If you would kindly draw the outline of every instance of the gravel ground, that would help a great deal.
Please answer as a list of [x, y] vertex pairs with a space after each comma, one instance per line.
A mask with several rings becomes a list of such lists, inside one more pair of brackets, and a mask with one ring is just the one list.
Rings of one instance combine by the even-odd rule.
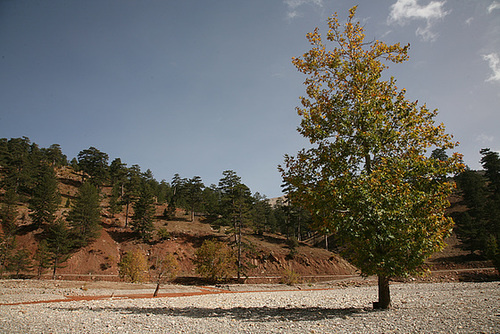
[[[234, 287], [223, 287], [237, 293], [224, 293], [193, 296], [133, 299], [113, 297], [101, 300], [54, 302], [34, 304], [0, 305], [0, 333], [7, 333], [500, 333], [500, 282], [480, 283], [396, 283], [391, 285], [393, 308], [387, 311], [373, 311], [370, 304], [377, 299], [377, 286], [359, 286], [355, 287], [334, 285], [311, 286], [322, 290], [307, 290], [307, 286], [290, 291], [274, 291], [272, 286], [254, 287], [252, 291], [243, 292], [246, 286]], [[27, 286], [23, 288], [30, 296], [18, 297], [17, 301], [60, 299], [62, 295], [78, 292], [88, 295], [108, 295], [110, 291], [97, 289], [91, 292], [81, 289], [52, 286], [31, 288]], [[18, 285], [2, 281], [0, 285], [0, 303], [14, 302]], [[165, 292], [186, 292], [201, 291], [196, 287], [169, 286]], [[120, 293], [125, 294], [131, 291], [121, 289]], [[140, 289], [133, 293], [142, 293]]]

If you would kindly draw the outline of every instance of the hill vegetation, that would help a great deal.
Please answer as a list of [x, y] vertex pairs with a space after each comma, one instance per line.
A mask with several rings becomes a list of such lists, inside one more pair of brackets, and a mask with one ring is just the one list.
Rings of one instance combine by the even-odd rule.
[[51, 275], [55, 277], [76, 278], [92, 277], [111, 280], [119, 279], [119, 262], [127, 254], [139, 250], [147, 258], [150, 275], [154, 276], [158, 259], [173, 254], [179, 264], [178, 276], [185, 277], [197, 276], [194, 261], [196, 250], [208, 239], [214, 239], [231, 246], [236, 255], [236, 271], [241, 278], [252, 276], [282, 276], [286, 271], [290, 275], [296, 271], [303, 275], [353, 274], [355, 268], [335, 254], [323, 249], [310, 247], [298, 241], [321, 237], [308, 228], [310, 218], [304, 210], [288, 205], [279, 198], [273, 206], [268, 199], [257, 193], [253, 194], [233, 170], [224, 171], [218, 185], [205, 186], [200, 177], [183, 178], [176, 173], [170, 182], [155, 180], [151, 171], [142, 172], [139, 165], [128, 167], [117, 158], [108, 164], [108, 155], [93, 147], [82, 151], [71, 162], [63, 155], [59, 145], [41, 148], [27, 138], [0, 139], [1, 216], [2, 222], [0, 269], [5, 272], [33, 276]]
[[[120, 262], [138, 252], [145, 258], [147, 271], [142, 278], [152, 281], [175, 278], [160, 265], [168, 259], [170, 268], [175, 268], [176, 279], [182, 282], [200, 276], [196, 266], [196, 253], [206, 240], [225, 243], [234, 253], [234, 274], [248, 281], [265, 282], [271, 280], [292, 283], [301, 277], [309, 279], [313, 276], [352, 275], [357, 269], [330, 250], [338, 250], [335, 235], [318, 233], [310, 229], [311, 217], [306, 211], [288, 204], [282, 198], [270, 200], [259, 194], [252, 194], [234, 171], [224, 171], [218, 185], [205, 186], [200, 177], [183, 178], [176, 173], [170, 182], [155, 180], [151, 171], [142, 172], [138, 165], [128, 167], [117, 158], [108, 164], [107, 154], [90, 147], [69, 162], [58, 144], [43, 149], [27, 138], [0, 139], [0, 213], [1, 223], [0, 246], [0, 268], [2, 273], [19, 277], [52, 277], [68, 279], [95, 279], [116, 281], [130, 276], [120, 274]], [[458, 230], [465, 244], [453, 237], [454, 253], [445, 252], [447, 259], [435, 258], [429, 263], [441, 268], [456, 268], [456, 262], [467, 258], [469, 252], [475, 255], [469, 259], [478, 260], [487, 252], [485, 248], [471, 248], [470, 234], [464, 234], [471, 221], [465, 216], [465, 223], [460, 223]], [[464, 214], [473, 215], [475, 211], [467, 211], [469, 204], [456, 193], [452, 200], [457, 221], [462, 222]], [[463, 245], [469, 248], [456, 252]]]

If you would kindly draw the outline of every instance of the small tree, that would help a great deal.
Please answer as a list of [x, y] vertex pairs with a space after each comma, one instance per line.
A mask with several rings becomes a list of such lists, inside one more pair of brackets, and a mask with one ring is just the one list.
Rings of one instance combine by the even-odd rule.
[[1, 207], [0, 216], [3, 233], [6, 235], [11, 236], [15, 234], [17, 227], [17, 220], [18, 216], [17, 207], [17, 195], [13, 189], [8, 189], [4, 196], [4, 202]]
[[154, 257], [154, 267], [153, 271], [156, 277], [157, 286], [153, 295], [156, 298], [160, 289], [160, 285], [166, 281], [173, 279], [177, 274], [179, 270], [179, 263], [173, 254], [169, 253], [168, 253]]
[[15, 276], [18, 278], [20, 277], [20, 273], [23, 272], [30, 271], [32, 268], [32, 261], [29, 253], [26, 249], [22, 248], [22, 249], [17, 250], [15, 254], [10, 258], [9, 265], [9, 270], [15, 272]]
[[500, 248], [498, 245], [497, 238], [493, 236], [491, 236], [487, 239], [486, 244], [486, 255], [493, 263], [493, 264], [498, 272], [500, 273]]
[[0, 273], [1, 273], [9, 268], [11, 258], [14, 250], [16, 246], [16, 236], [14, 235], [4, 235], [0, 234]]
[[298, 70], [308, 76], [305, 81], [307, 97], [301, 97], [302, 107], [296, 108], [302, 119], [299, 132], [311, 141], [312, 148], [300, 151], [296, 157], [285, 156], [285, 167], [280, 167], [285, 183], [291, 191], [291, 198], [312, 213], [317, 230], [329, 230], [339, 236], [343, 242], [346, 256], [361, 270], [362, 275], [378, 275], [379, 301], [373, 306], [385, 309], [391, 306], [389, 283], [391, 278], [420, 272], [426, 258], [444, 247], [444, 239], [452, 232], [453, 220], [444, 214], [449, 203], [447, 199], [454, 186], [445, 176], [459, 172], [461, 167], [459, 154], [443, 160], [428, 157], [430, 148], [452, 149], [456, 146], [442, 125], [435, 125], [434, 119], [438, 113], [405, 98], [406, 91], [397, 88], [393, 77], [386, 81], [381, 78], [387, 62], [399, 63], [408, 59], [409, 46], [388, 45], [380, 41], [365, 42], [364, 27], [354, 19], [356, 7], [352, 7], [343, 29], [335, 15], [328, 19], [329, 30], [326, 36], [327, 40], [336, 44], [332, 51], [327, 50], [318, 29], [306, 36], [313, 47], [301, 57], [292, 59]]
[[38, 278], [41, 278], [42, 275], [46, 269], [51, 267], [51, 254], [49, 249], [48, 244], [46, 239], [42, 239], [39, 243], [36, 251], [34, 255], [34, 259], [36, 263], [37, 275]]
[[132, 252], [128, 252], [123, 256], [118, 265], [120, 277], [128, 280], [133, 283], [143, 282], [146, 278], [146, 273], [148, 269], [147, 260], [143, 253], [138, 250]]
[[235, 265], [236, 257], [232, 249], [226, 243], [209, 240], [205, 240], [200, 248], [196, 252], [194, 261], [197, 273], [209, 280], [215, 282], [221, 281], [232, 277], [236, 272], [236, 267]]
[[112, 191], [110, 196], [109, 199], [108, 209], [112, 216], [115, 217], [115, 215], [121, 212], [122, 212], [123, 208], [122, 203], [120, 199], [121, 190], [121, 186], [116, 184], [112, 187]]
[[57, 219], [54, 223], [50, 225], [47, 231], [46, 236], [47, 247], [50, 254], [50, 262], [52, 269], [52, 275], [54, 280], [56, 277], [56, 270], [62, 267], [63, 263], [67, 261], [70, 258], [73, 247], [73, 241], [70, 236], [70, 232], [63, 219]]

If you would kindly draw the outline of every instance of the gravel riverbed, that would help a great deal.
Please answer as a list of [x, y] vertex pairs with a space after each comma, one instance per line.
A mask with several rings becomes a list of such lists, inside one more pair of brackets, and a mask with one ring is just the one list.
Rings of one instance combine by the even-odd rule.
[[[152, 298], [125, 298], [131, 291], [114, 291], [102, 289], [87, 290], [83, 287], [79, 289], [60, 286], [42, 286], [30, 287], [28, 283], [9, 284], [9, 281], [0, 281], [0, 333], [467, 333], [500, 333], [500, 282], [469, 283], [395, 283], [391, 285], [393, 308], [387, 311], [372, 311], [372, 302], [377, 299], [377, 286], [305, 285], [300, 289], [284, 286], [228, 286], [223, 289], [176, 286], [167, 287], [161, 291], [182, 294], [200, 291], [210, 291], [214, 293], [199, 295]], [[87, 296], [110, 296], [104, 299], [26, 304], [30, 301], [60, 300], [70, 295], [74, 297], [78, 293]], [[139, 294], [143, 292], [140, 288], [132, 293]], [[5, 305], [9, 303], [22, 303], [15, 305]]]

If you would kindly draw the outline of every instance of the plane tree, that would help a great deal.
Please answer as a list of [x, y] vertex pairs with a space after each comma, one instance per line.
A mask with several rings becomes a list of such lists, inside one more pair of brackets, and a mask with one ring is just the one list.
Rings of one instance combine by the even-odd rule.
[[[302, 150], [295, 156], [285, 156], [285, 162], [280, 168], [284, 182], [290, 190], [291, 199], [312, 213], [315, 229], [331, 231], [341, 241], [346, 257], [361, 270], [362, 275], [378, 275], [379, 297], [373, 307], [386, 309], [391, 305], [389, 283], [392, 278], [421, 273], [424, 260], [444, 247], [444, 240], [452, 230], [453, 220], [445, 215], [445, 209], [449, 206], [448, 197], [455, 185], [445, 176], [458, 172], [461, 167], [461, 157], [456, 153], [442, 160], [431, 156], [429, 150], [437, 148], [447, 150], [457, 146], [442, 124], [435, 124], [436, 111], [406, 99], [406, 90], [397, 88], [394, 76], [383, 80], [383, 73], [390, 63], [401, 63], [408, 60], [409, 45], [388, 45], [378, 40], [366, 42], [363, 26], [355, 19], [356, 7], [352, 7], [346, 24], [340, 24], [337, 13], [328, 19], [329, 29], [324, 43], [318, 28], [306, 36], [313, 47], [301, 57], [293, 58], [293, 63], [305, 76], [306, 96], [300, 98], [302, 105], [296, 109], [302, 119], [298, 131], [311, 142], [311, 146]], [[327, 43], [333, 43], [333, 49], [327, 49]]]

